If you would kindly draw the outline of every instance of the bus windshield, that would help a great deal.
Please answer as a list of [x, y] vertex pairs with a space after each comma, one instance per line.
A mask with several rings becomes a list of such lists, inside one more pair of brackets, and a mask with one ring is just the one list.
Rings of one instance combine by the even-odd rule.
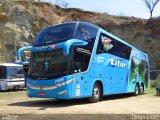
[[50, 27], [47, 28], [41, 31], [37, 37], [37, 39], [35, 41], [34, 45], [38, 45], [36, 46], [42, 45], [53, 44], [61, 42], [65, 42], [67, 40], [71, 39], [74, 31], [74, 29], [76, 25], [76, 23], [68, 23], [66, 24], [62, 24]]
[[29, 73], [28, 77], [30, 78], [39, 79], [51, 79], [64, 76], [69, 74], [70, 67], [69, 62], [69, 55], [67, 56], [66, 57], [63, 53], [63, 49], [55, 49], [57, 50], [41, 52], [36, 52], [32, 53], [31, 58], [29, 69]]

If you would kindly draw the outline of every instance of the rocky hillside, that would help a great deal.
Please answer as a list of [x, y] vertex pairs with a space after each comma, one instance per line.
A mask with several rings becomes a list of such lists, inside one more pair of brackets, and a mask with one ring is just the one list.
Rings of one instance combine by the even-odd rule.
[[130, 17], [126, 17], [112, 16], [105, 13], [95, 13], [78, 9], [69, 8], [67, 9], [61, 8], [55, 5], [47, 3], [41, 2], [32, 2], [32, 3], [21, 1], [13, 1], [7, 2], [7, 0], [1, 0], [0, 3], [0, 62], [11, 62], [15, 61], [16, 50], [20, 47], [25, 46], [31, 44], [34, 40], [34, 38], [41, 29], [47, 26], [66, 21], [87, 21], [95, 24], [99, 26], [121, 38], [145, 52], [149, 54], [151, 62], [152, 69], [160, 69], [160, 18], [156, 18], [151, 20], [147, 20]]

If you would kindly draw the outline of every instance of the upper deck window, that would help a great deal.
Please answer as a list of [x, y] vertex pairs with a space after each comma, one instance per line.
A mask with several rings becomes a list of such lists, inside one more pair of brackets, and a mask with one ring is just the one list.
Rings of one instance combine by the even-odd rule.
[[50, 27], [45, 29], [41, 31], [37, 37], [37, 39], [35, 41], [34, 45], [42, 45], [53, 44], [61, 42], [65, 42], [67, 40], [71, 39], [74, 31], [74, 29], [76, 25], [76, 23], [65, 23], [67, 24], [62, 24]]
[[86, 24], [84, 24], [80, 23], [78, 27], [76, 32], [75, 33], [75, 38], [78, 39], [83, 40], [88, 42], [87, 46], [91, 48], [93, 48], [95, 40], [97, 35], [98, 29], [90, 25]]
[[103, 33], [101, 33], [98, 44], [97, 50], [97, 54], [106, 53], [107, 53], [123, 58], [128, 60], [130, 59], [131, 47], [128, 46], [117, 40], [116, 40], [113, 38]]

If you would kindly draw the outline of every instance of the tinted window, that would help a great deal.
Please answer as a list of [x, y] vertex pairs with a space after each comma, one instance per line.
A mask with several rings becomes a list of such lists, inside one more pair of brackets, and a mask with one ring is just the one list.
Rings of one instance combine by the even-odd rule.
[[65, 56], [63, 53], [63, 49], [56, 49], [52, 51], [38, 52], [36, 52], [32, 53], [30, 64], [29, 71], [29, 77], [32, 78], [36, 79], [39, 78], [44, 78], [48, 79], [61, 77], [69, 74], [70, 67], [69, 62], [69, 56]]
[[27, 50], [29, 51], [25, 51], [21, 53], [21, 61], [24, 62], [29, 62], [30, 58], [31, 50]]
[[104, 34], [101, 34], [99, 40], [97, 50], [97, 54], [106, 53], [107, 53], [120, 57], [125, 59], [129, 59], [130, 58], [131, 48], [124, 44], [116, 40], [111, 37]]
[[94, 45], [95, 39], [97, 35], [98, 29], [94, 27], [87, 24], [79, 24], [79, 25], [76, 32], [75, 38], [78, 39], [83, 40], [88, 42], [87, 47], [91, 48], [92, 51]]
[[23, 71], [23, 67], [15, 66], [8, 66], [7, 69], [7, 78], [23, 78], [24, 76]]
[[80, 47], [75, 47], [74, 49], [73, 64], [73, 73], [82, 72], [87, 70], [89, 63], [91, 55], [91, 52], [85, 47], [84, 47], [78, 46]]
[[72, 38], [73, 33], [76, 23], [69, 23], [65, 24], [62, 24], [50, 27], [43, 30], [39, 33], [36, 40], [35, 39], [35, 44], [33, 45], [40, 45], [51, 44], [56, 43], [63, 42]]
[[5, 77], [5, 67], [4, 66], [0, 66], [0, 79], [4, 79]]

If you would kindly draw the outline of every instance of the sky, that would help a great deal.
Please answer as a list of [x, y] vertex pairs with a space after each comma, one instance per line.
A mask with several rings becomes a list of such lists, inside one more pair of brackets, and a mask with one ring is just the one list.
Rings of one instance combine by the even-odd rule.
[[[101, 13], [105, 12], [112, 15], [125, 16], [131, 16], [135, 17], [148, 19], [150, 16], [149, 12], [144, 3], [143, 0], [44, 0], [43, 1], [54, 3], [58, 3], [56, 1], [61, 5], [63, 3], [60, 1], [65, 1], [69, 3], [68, 7], [71, 8], [80, 8], [88, 11], [103, 12]], [[160, 1], [156, 6], [153, 12], [153, 17], [155, 17], [160, 16]]]

